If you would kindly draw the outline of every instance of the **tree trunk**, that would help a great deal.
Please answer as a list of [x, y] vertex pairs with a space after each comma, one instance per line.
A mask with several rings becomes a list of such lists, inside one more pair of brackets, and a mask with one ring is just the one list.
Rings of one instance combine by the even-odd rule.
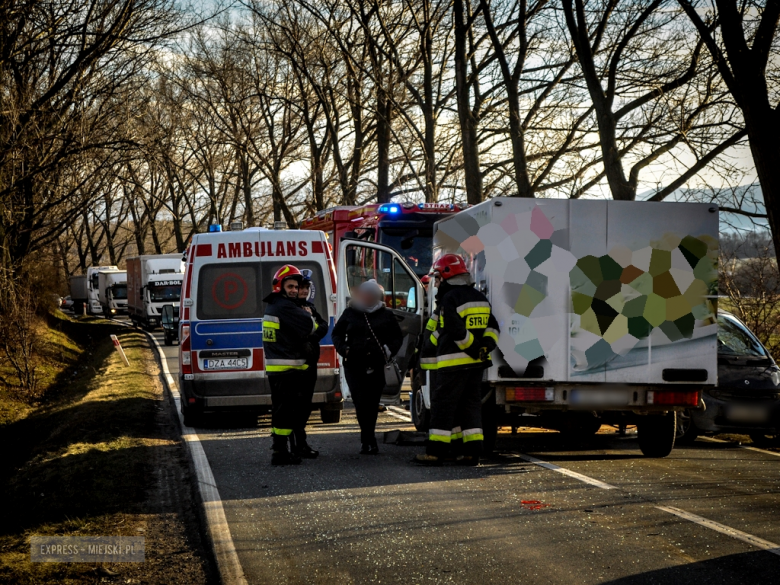
[[477, 122], [471, 110], [469, 99], [467, 40], [469, 26], [466, 21], [463, 0], [453, 0], [455, 22], [454, 26], [455, 34], [455, 72], [457, 105], [461, 134], [463, 160], [467, 200], [471, 204], [481, 203], [482, 198], [482, 184], [479, 161], [479, 153], [477, 135]]
[[378, 167], [377, 172], [377, 203], [384, 203], [389, 202], [390, 198], [389, 181], [389, 157], [391, 137], [391, 117], [392, 107], [384, 87], [377, 86], [377, 163]]
[[780, 259], [780, 149], [776, 143], [780, 134], [780, 113], [770, 108], [752, 105], [742, 108], [747, 128], [750, 147], [762, 192], [776, 256]]

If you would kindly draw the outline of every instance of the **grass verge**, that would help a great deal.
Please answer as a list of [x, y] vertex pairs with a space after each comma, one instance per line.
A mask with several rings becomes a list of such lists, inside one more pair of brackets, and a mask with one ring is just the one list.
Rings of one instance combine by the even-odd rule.
[[[49, 384], [44, 405], [22, 408], [17, 404], [5, 405], [6, 421], [0, 428], [0, 439], [4, 445], [15, 445], [0, 455], [0, 489], [6, 509], [0, 532], [0, 583], [83, 583], [101, 581], [160, 583], [201, 583], [209, 580], [208, 564], [197, 534], [197, 522], [182, 451], [157, 376], [157, 368], [143, 333], [100, 319], [88, 319], [58, 324], [50, 336], [58, 345], [48, 351], [61, 351], [59, 360], [50, 358]], [[34, 535], [125, 536], [147, 536], [146, 563], [100, 566], [88, 563], [30, 563], [29, 537]], [[111, 333], [118, 335], [132, 366], [124, 366], [108, 337]], [[165, 502], [161, 505], [159, 495], [165, 492]]]

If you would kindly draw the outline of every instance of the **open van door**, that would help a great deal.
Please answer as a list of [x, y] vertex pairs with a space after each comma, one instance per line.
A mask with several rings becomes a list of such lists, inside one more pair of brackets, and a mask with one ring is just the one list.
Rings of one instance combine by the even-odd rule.
[[[385, 305], [392, 310], [404, 335], [403, 344], [396, 357], [400, 370], [405, 373], [414, 354], [423, 326], [423, 317], [425, 301], [422, 284], [414, 272], [397, 252], [391, 248], [375, 243], [349, 239], [341, 239], [337, 259], [337, 312], [339, 317], [346, 307], [351, 297], [351, 291], [364, 282], [374, 278], [385, 290]], [[397, 402], [400, 397], [401, 385], [394, 387], [386, 387], [383, 392], [382, 402]], [[342, 374], [342, 391], [348, 392], [346, 381]]]

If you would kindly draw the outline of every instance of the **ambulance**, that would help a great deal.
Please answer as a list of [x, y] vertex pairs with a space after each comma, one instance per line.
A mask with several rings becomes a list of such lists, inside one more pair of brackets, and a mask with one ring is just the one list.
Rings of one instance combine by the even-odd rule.
[[186, 425], [196, 425], [204, 413], [221, 411], [243, 416], [271, 412], [271, 387], [265, 377], [262, 326], [265, 304], [263, 300], [272, 290], [272, 276], [283, 265], [292, 264], [311, 275], [312, 285], [309, 299], [329, 324], [329, 333], [321, 342], [321, 352], [318, 364], [318, 378], [311, 409], [319, 409], [323, 423], [340, 422], [343, 400], [339, 382], [339, 365], [330, 335], [336, 316], [336, 280], [333, 261], [325, 234], [321, 231], [248, 229], [225, 231], [217, 224], [210, 226], [208, 233], [195, 234], [187, 252], [179, 331], [181, 408]]

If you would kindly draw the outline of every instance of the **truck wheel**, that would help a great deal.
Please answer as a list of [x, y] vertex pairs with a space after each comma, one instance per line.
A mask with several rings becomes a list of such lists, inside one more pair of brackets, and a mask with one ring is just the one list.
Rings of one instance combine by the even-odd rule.
[[696, 426], [690, 411], [686, 409], [677, 413], [677, 429], [675, 442], [678, 444], [688, 444], [693, 443], [700, 433]]
[[671, 412], [664, 414], [657, 414], [644, 416], [640, 417], [637, 425], [639, 446], [642, 452], [646, 457], [659, 458], [668, 456], [673, 450], [677, 428], [676, 417], [676, 412]]
[[430, 426], [430, 410], [425, 405], [422, 388], [416, 386], [413, 390], [410, 402], [410, 416], [415, 427], [418, 431], [427, 432]]
[[320, 409], [320, 414], [322, 423], [327, 424], [339, 424], [341, 420], [342, 410], [332, 410]]

